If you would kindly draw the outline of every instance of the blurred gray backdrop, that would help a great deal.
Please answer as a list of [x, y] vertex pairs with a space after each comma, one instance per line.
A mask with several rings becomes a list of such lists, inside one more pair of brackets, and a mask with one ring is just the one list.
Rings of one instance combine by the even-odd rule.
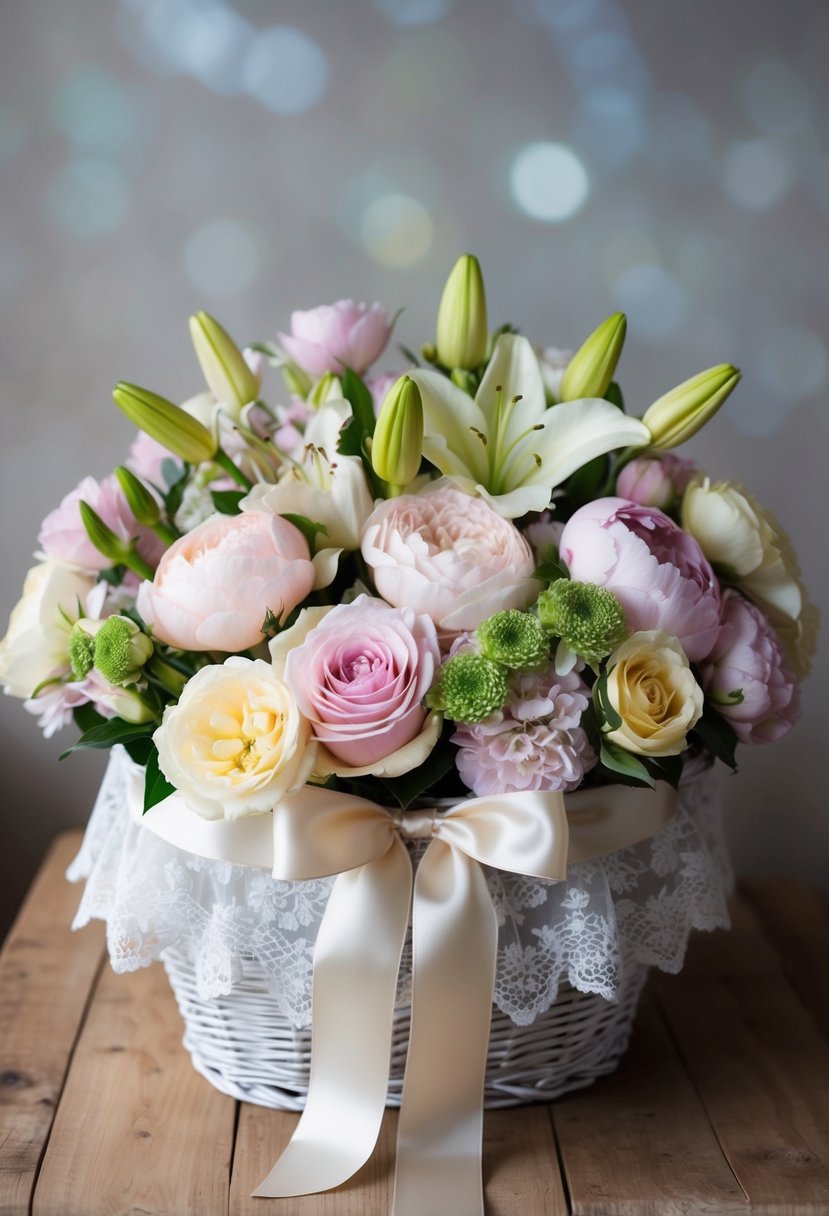
[[[746, 376], [734, 399], [687, 451], [714, 475], [741, 479], [790, 528], [814, 599], [826, 601], [827, 349], [829, 166], [826, 139], [829, 6], [817, 0], [697, 0], [692, 4], [649, 0], [129, 0], [0, 0], [0, 397], [2, 416], [2, 622], [19, 596], [40, 520], [86, 472], [101, 477], [122, 459], [133, 432], [109, 400], [115, 379], [135, 380], [180, 401], [201, 387], [187, 335], [187, 315], [201, 306], [215, 313], [240, 340], [271, 337], [292, 310], [348, 296], [406, 307], [396, 337], [412, 345], [429, 338], [442, 279], [460, 251], [476, 251], [487, 274], [492, 322], [514, 321], [539, 342], [574, 346], [611, 310], [623, 308], [631, 321], [620, 379], [636, 412], [678, 381], [714, 362], [733, 360]], [[825, 643], [795, 732], [778, 746], [743, 751], [739, 778], [722, 777], [735, 856], [740, 869], [794, 871], [826, 886], [829, 818], [820, 790], [825, 753], [821, 697], [827, 662]], [[1, 700], [3, 783], [0, 921], [7, 922], [50, 838], [85, 819], [105, 760], [96, 752], [57, 763], [60, 740], [45, 741], [18, 701]]]

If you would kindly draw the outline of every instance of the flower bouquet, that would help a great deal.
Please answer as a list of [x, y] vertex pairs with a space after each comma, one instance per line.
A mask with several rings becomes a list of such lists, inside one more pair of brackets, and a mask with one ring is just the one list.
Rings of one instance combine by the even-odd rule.
[[[740, 380], [732, 365], [718, 365], [682, 383], [637, 415], [627, 412], [615, 373], [625, 337], [625, 316], [611, 315], [574, 355], [535, 347], [509, 325], [490, 331], [480, 266], [467, 255], [450, 272], [439, 306], [434, 344], [401, 355], [406, 371], [367, 378], [395, 328], [385, 309], [346, 302], [292, 314], [290, 332], [242, 351], [207, 313], [191, 318], [192, 340], [208, 389], [181, 405], [122, 382], [113, 399], [139, 430], [126, 463], [101, 482], [87, 477], [42, 523], [38, 557], [0, 648], [1, 679], [50, 734], [73, 719], [82, 733], [72, 748], [116, 749], [75, 872], [89, 879], [79, 919], [106, 918], [113, 964], [125, 970], [163, 956], [178, 996], [196, 1066], [231, 1093], [276, 1105], [305, 1105], [298, 1132], [259, 1193], [284, 1196], [338, 1185], [371, 1154], [385, 1100], [402, 1101], [397, 1210], [436, 1210], [430, 1194], [466, 1195], [452, 1210], [478, 1203], [481, 1090], [493, 1104], [547, 1097], [611, 1069], [623, 1048], [647, 964], [679, 968], [689, 928], [724, 924], [728, 878], [708, 774], [715, 759], [734, 768], [736, 744], [776, 741], [793, 725], [813, 643], [812, 615], [784, 532], [742, 487], [712, 480], [672, 451], [714, 415]], [[268, 367], [282, 374], [274, 397], [262, 387]], [[312, 1023], [314, 1078], [308, 1093], [308, 1024]]]

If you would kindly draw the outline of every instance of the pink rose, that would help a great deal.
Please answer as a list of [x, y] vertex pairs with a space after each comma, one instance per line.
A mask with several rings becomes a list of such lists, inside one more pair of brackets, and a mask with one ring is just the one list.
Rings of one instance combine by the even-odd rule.
[[377, 590], [389, 603], [429, 615], [444, 636], [473, 628], [500, 609], [527, 607], [537, 596], [541, 586], [532, 576], [535, 565], [529, 545], [511, 522], [498, 515], [483, 499], [470, 496], [443, 480], [418, 493], [381, 501], [367, 521], [362, 542], [362, 554], [372, 571]]
[[406, 608], [395, 608], [363, 594], [350, 604], [334, 607], [307, 634], [303, 643], [288, 652], [285, 664], [285, 680], [317, 736], [334, 758], [359, 769], [383, 761], [420, 735], [427, 714], [421, 703], [433, 680], [441, 658], [435, 628], [430, 618]]
[[340, 300], [334, 304], [322, 306], [306, 311], [294, 311], [291, 315], [291, 335], [279, 334], [279, 340], [290, 358], [312, 376], [321, 376], [328, 372], [340, 374], [348, 367], [361, 376], [383, 351], [392, 332], [392, 324], [385, 309], [378, 303], [369, 306], [349, 300]]
[[[797, 682], [788, 667], [781, 644], [771, 624], [760, 609], [735, 591], [728, 589], [723, 596], [722, 629], [717, 643], [702, 669], [703, 686], [718, 710], [729, 722], [743, 743], [763, 743], [777, 741], [789, 731], [799, 716], [799, 699]], [[742, 692], [742, 700], [736, 704], [722, 704], [722, 700], [737, 692]]]
[[684, 491], [696, 472], [693, 462], [670, 453], [655, 457], [640, 457], [633, 460], [624, 467], [618, 477], [616, 487], [618, 495], [641, 505], [668, 509]]
[[93, 508], [107, 526], [123, 541], [128, 542], [137, 536], [139, 553], [152, 567], [156, 565], [164, 550], [164, 545], [151, 530], [138, 524], [114, 475], [109, 475], [99, 483], [93, 477], [87, 477], [72, 491], [64, 497], [59, 506], [47, 515], [42, 524], [38, 539], [41, 549], [48, 557], [90, 570], [103, 570], [112, 566], [112, 560], [100, 553], [90, 541], [81, 518], [79, 504], [82, 499]]
[[577, 510], [565, 526], [561, 540], [561, 555], [573, 579], [608, 587], [620, 600], [631, 632], [663, 630], [679, 640], [690, 661], [699, 661], [710, 653], [718, 638], [721, 601], [719, 586], [711, 568], [697, 542], [658, 508], [644, 507], [623, 498], [610, 497], [594, 501]]
[[228, 652], [242, 651], [263, 641], [262, 627], [268, 608], [278, 616], [288, 614], [310, 591], [316, 578], [306, 540], [296, 526], [271, 514], [243, 514], [235, 516], [214, 515], [177, 540], [163, 556], [152, 582], [145, 581], [139, 589], [136, 606], [156, 637], [174, 647], [193, 651], [216, 650]]

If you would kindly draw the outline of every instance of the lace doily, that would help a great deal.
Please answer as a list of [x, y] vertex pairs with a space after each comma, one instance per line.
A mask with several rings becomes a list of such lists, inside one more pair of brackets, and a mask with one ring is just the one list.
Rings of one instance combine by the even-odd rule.
[[[722, 831], [716, 778], [711, 769], [697, 764], [683, 777], [677, 811], [671, 823], [648, 841], [594, 861], [571, 866], [565, 882], [555, 883], [490, 871], [488, 877], [500, 925], [494, 1004], [518, 1025], [529, 1025], [555, 1001], [561, 982], [614, 1001], [624, 969], [639, 962], [675, 973], [681, 968], [690, 931], [728, 927], [727, 899], [733, 880]], [[79, 853], [67, 872], [71, 881], [86, 879], [86, 888], [72, 928], [80, 928], [95, 918], [106, 921], [109, 955], [115, 972], [128, 972], [150, 964], [169, 946], [188, 951], [194, 960], [200, 996], [208, 998], [227, 993], [242, 979], [241, 958], [255, 956], [270, 977], [276, 1006], [299, 1028], [311, 1024], [312, 948], [334, 879], [289, 883], [274, 880], [267, 871], [202, 859], [166, 843], [131, 818], [124, 797], [131, 764], [121, 749], [114, 750]], [[410, 973], [404, 957], [400, 996], [405, 1002]]]

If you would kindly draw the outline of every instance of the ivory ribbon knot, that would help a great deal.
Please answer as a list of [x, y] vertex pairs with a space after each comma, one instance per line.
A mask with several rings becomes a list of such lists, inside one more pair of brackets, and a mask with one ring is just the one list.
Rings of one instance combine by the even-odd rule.
[[[413, 942], [411, 1027], [399, 1122], [393, 1216], [483, 1216], [481, 1153], [484, 1084], [497, 953], [497, 920], [482, 866], [549, 880], [563, 880], [568, 864], [598, 857], [646, 839], [670, 821], [675, 805], [675, 793], [662, 783], [655, 791], [615, 787], [587, 790], [565, 797], [556, 792], [528, 792], [464, 800], [446, 811], [391, 811], [364, 799], [308, 786], [285, 797], [269, 817], [255, 816], [233, 822], [200, 820], [175, 795], [150, 810], [142, 821], [170, 843], [211, 858], [272, 867], [275, 879], [297, 881], [337, 875], [321, 924], [314, 953], [311, 1075], [306, 1105], [289, 1145], [254, 1195], [282, 1198], [328, 1190], [345, 1182], [368, 1160], [376, 1144], [385, 1105], [398, 974], [411, 905]], [[414, 877], [404, 838], [430, 839]]]

